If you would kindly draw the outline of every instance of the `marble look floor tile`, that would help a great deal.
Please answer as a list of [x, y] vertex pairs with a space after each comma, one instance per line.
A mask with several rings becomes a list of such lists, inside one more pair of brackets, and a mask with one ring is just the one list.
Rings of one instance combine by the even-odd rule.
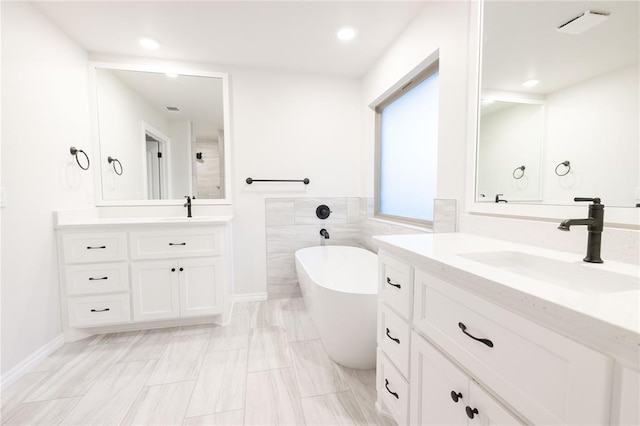
[[304, 397], [313, 396], [349, 390], [348, 385], [339, 366], [331, 360], [326, 353], [320, 340], [311, 340], [313, 341], [296, 342], [290, 343], [292, 357], [295, 365], [301, 396]]
[[157, 361], [152, 360], [111, 365], [96, 382], [67, 416], [63, 420], [64, 424], [84, 425], [97, 424], [117, 424], [122, 421], [143, 387], [147, 379], [153, 370]]
[[12, 415], [13, 409], [25, 400], [29, 395], [46, 381], [53, 373], [49, 371], [44, 371], [42, 372], [36, 372], [26, 373], [15, 382], [2, 391], [0, 400], [1, 402], [1, 414], [2, 418], [7, 418]]
[[139, 339], [128, 347], [118, 361], [121, 363], [155, 359], [159, 359], [163, 355], [172, 339], [175, 329], [154, 329], [143, 331]]
[[307, 425], [367, 425], [367, 422], [359, 408], [351, 391], [337, 393], [306, 398], [302, 398], [302, 405]]
[[71, 398], [57, 399], [46, 401], [27, 403], [21, 404], [17, 406], [10, 417], [2, 416], [2, 425], [54, 425], [61, 424], [65, 416], [71, 411], [81, 398], [79, 397], [73, 397]]
[[275, 327], [284, 325], [281, 306], [281, 301], [277, 299], [273, 300], [268, 300], [256, 303], [251, 314], [250, 324], [251, 328]]
[[245, 413], [245, 425], [304, 425], [305, 423], [298, 389], [293, 368], [280, 369], [249, 373], [247, 379], [247, 395]]
[[282, 300], [301, 296], [301, 291], [297, 282], [289, 285], [285, 284], [267, 284], [267, 291], [269, 300], [276, 299]]
[[249, 350], [248, 371], [251, 372], [293, 366], [285, 333], [283, 328], [279, 327], [268, 327], [264, 328], [253, 329], [251, 334]]
[[205, 416], [186, 418], [183, 423], [183, 426], [200, 426], [211, 425], [215, 426], [219, 425], [232, 426], [242, 426], [244, 423], [244, 410], [237, 410], [233, 411], [220, 413]]
[[361, 410], [368, 424], [374, 425], [391, 426], [396, 426], [394, 421], [379, 414], [375, 406], [377, 394], [376, 389], [376, 369], [364, 370], [358, 370], [340, 366], [343, 373], [355, 398], [356, 402]]
[[281, 302], [281, 309], [284, 311], [289, 311], [293, 310], [306, 309], [307, 307], [302, 297], [294, 297], [288, 299]]
[[187, 412], [187, 417], [196, 417], [221, 412], [243, 409], [245, 401], [248, 349], [221, 352], [212, 352], [205, 355]]
[[30, 372], [47, 371], [54, 371], [60, 369], [72, 359], [84, 350], [86, 349], [88, 343], [85, 341], [78, 341], [80, 342], [67, 343], [48, 356], [34, 367], [30, 369]]
[[146, 385], [153, 385], [193, 380], [197, 379], [209, 338], [208, 334], [199, 334], [190, 336], [179, 336], [173, 337], [149, 378]]
[[196, 381], [188, 381], [147, 387], [144, 387], [136, 400], [133, 404], [125, 418], [120, 424], [123, 425], [178, 425], [183, 422], [189, 402]]
[[234, 349], [244, 349], [249, 347], [249, 342], [251, 330], [250, 325], [250, 315], [246, 314], [242, 315], [232, 315], [228, 325], [215, 327], [212, 331], [209, 337], [210, 339], [208, 345], [207, 352], [222, 351], [226, 351]]
[[308, 311], [306, 310], [294, 310], [292, 311], [283, 311], [284, 323], [288, 341], [291, 342], [320, 339], [320, 337]]
[[241, 315], [251, 315], [253, 311], [255, 306], [258, 302], [252, 301], [248, 302], [234, 302], [233, 306], [232, 315], [232, 316]]
[[24, 402], [32, 402], [64, 398], [84, 395], [94, 383], [99, 376], [103, 374], [110, 365], [116, 363], [130, 344], [123, 343], [111, 343], [113, 344], [88, 346], [86, 350], [80, 353], [52, 375], [27, 398]]

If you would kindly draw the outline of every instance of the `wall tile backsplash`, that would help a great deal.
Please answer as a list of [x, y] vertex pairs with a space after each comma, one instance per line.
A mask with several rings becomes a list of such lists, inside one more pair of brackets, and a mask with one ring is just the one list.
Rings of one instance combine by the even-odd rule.
[[[295, 269], [295, 251], [302, 248], [321, 245], [320, 229], [326, 228], [331, 237], [324, 242], [328, 245], [341, 245], [361, 247], [377, 253], [378, 247], [372, 237], [376, 235], [410, 234], [431, 232], [414, 227], [401, 226], [391, 222], [373, 219], [374, 202], [373, 198], [343, 197], [330, 197], [322, 198], [307, 197], [303, 198], [265, 198], [266, 230], [267, 290], [269, 299], [285, 298], [301, 295]], [[456, 200], [436, 200], [435, 209], [434, 232], [456, 232]], [[324, 203], [332, 210], [328, 219], [319, 219], [316, 215], [316, 208]]]

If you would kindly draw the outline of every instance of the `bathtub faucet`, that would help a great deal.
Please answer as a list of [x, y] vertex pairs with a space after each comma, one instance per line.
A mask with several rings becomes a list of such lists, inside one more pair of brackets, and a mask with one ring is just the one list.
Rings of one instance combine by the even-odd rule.
[[324, 237], [321, 241], [322, 244], [320, 245], [324, 245], [326, 240], [330, 238], [329, 234], [327, 230], [323, 228], [323, 229], [320, 230], [320, 234], [323, 238]]

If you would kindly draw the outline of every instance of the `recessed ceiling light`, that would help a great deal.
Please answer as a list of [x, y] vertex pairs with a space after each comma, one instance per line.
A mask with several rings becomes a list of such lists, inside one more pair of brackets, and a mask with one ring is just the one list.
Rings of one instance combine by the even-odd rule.
[[143, 47], [147, 49], [154, 50], [158, 49], [160, 47], [160, 43], [157, 41], [151, 38], [144, 37], [139, 39], [139, 44]]
[[173, 73], [169, 72], [165, 74], [166, 76], [166, 77], [174, 79], [178, 77], [178, 74], [177, 73]]
[[356, 35], [356, 30], [352, 28], [348, 27], [346, 27], [341, 29], [337, 32], [337, 36], [340, 40], [344, 41], [348, 41], [353, 39]]
[[539, 80], [531, 79], [533, 80], [528, 80], [523, 83], [522, 82], [522, 86], [529, 88], [535, 87], [535, 86], [539, 84]]

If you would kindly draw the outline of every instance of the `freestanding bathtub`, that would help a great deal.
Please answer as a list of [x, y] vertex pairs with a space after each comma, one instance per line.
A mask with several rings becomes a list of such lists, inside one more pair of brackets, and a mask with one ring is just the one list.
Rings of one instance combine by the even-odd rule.
[[376, 367], [376, 339], [378, 267], [376, 255], [366, 250], [354, 247], [340, 246], [320, 246], [301, 249], [295, 253], [296, 270], [304, 300], [328, 354], [335, 361], [347, 367], [358, 369], [371, 369]]

